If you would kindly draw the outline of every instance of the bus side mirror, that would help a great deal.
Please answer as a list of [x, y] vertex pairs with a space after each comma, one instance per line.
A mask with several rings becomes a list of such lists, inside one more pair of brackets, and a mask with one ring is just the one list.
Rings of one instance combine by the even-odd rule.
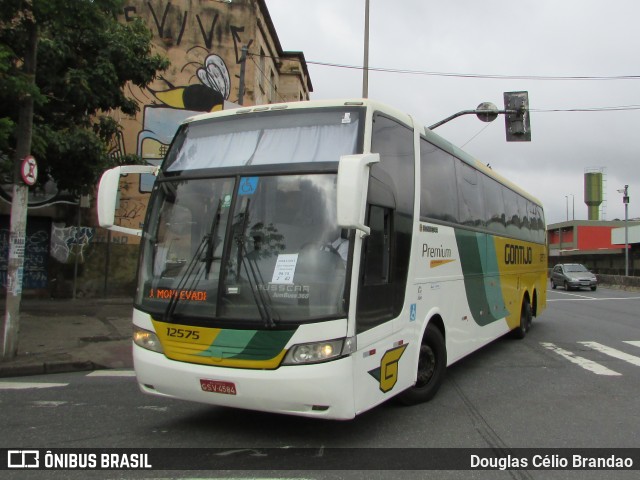
[[116, 208], [119, 198], [119, 182], [121, 174], [138, 173], [150, 173], [156, 175], [159, 169], [157, 166], [143, 165], [127, 165], [113, 168], [104, 172], [99, 182], [97, 198], [97, 207], [98, 221], [100, 226], [109, 230], [134, 235], [140, 236], [142, 232], [141, 230], [114, 225]]
[[357, 229], [368, 235], [371, 231], [364, 223], [370, 165], [380, 162], [380, 156], [377, 152], [368, 154], [346, 155], [340, 157], [337, 182], [337, 222], [339, 227], [348, 229], [353, 228]]

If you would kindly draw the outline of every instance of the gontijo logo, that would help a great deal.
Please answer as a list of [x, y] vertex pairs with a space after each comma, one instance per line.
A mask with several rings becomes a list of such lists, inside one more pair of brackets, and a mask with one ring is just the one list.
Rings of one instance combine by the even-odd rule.
[[519, 245], [505, 244], [504, 255], [505, 260], [505, 264], [518, 265], [527, 265], [532, 264], [533, 255], [531, 247], [526, 247]]
[[384, 394], [393, 389], [397, 382], [399, 373], [399, 362], [408, 345], [401, 341], [400, 341], [391, 349], [386, 351], [381, 360], [379, 367], [368, 372], [372, 377], [378, 380], [380, 389]]

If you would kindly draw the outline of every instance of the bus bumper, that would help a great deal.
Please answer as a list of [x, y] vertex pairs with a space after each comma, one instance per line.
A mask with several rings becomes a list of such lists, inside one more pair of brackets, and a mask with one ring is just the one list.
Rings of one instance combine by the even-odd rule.
[[[321, 364], [294, 366], [282, 366], [275, 370], [257, 370], [217, 367], [180, 362], [169, 359], [162, 354], [144, 349], [134, 344], [133, 355], [135, 370], [140, 389], [145, 393], [214, 405], [319, 418], [347, 420], [355, 417], [352, 356]], [[231, 383], [236, 394], [204, 391], [200, 380]]]

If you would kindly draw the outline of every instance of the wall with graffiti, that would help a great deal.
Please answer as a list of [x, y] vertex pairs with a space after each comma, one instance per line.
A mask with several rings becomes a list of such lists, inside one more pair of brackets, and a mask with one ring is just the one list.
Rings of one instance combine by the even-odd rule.
[[[268, 69], [277, 71], [274, 59], [278, 50], [272, 39], [262, 34], [258, 25], [266, 24], [259, 5], [264, 2], [253, 0], [237, 0], [232, 3], [183, 0], [163, 1], [129, 0], [124, 4], [121, 21], [128, 22], [141, 19], [153, 33], [153, 41], [155, 50], [169, 58], [172, 66], [145, 89], [129, 84], [127, 93], [141, 105], [140, 115], [116, 119], [125, 127], [123, 137], [112, 146], [111, 154], [118, 157], [126, 153], [138, 153], [148, 164], [159, 164], [164, 157], [177, 128], [182, 121], [195, 114], [223, 109], [239, 102], [240, 70], [242, 62], [242, 47], [260, 46], [257, 51], [269, 52]], [[144, 218], [148, 196], [153, 184], [154, 177], [150, 175], [132, 175], [123, 180], [120, 209], [117, 213], [117, 224], [131, 228], [140, 228]], [[242, 100], [244, 104], [254, 104], [255, 62], [251, 56], [251, 60], [245, 62], [245, 75], [246, 95]], [[139, 238], [131, 235], [127, 243], [139, 243]]]
[[[110, 147], [110, 154], [115, 157], [136, 153], [151, 164], [159, 164], [164, 157], [179, 124], [187, 118], [196, 114], [245, 105], [308, 99], [311, 87], [302, 52], [288, 53], [282, 51], [264, 0], [203, 1], [197, 0], [125, 0], [119, 20], [125, 23], [141, 19], [152, 32], [154, 48], [170, 60], [171, 66], [146, 88], [127, 85], [127, 95], [139, 102], [140, 112], [131, 118], [114, 112], [114, 117], [123, 127], [123, 131]], [[36, 214], [44, 217], [32, 217], [32, 210], [28, 220], [22, 288], [27, 292], [56, 297], [69, 297], [74, 290], [80, 296], [133, 295], [140, 237], [109, 232], [96, 226], [95, 209], [81, 208], [82, 219], [78, 223], [76, 206], [40, 208]], [[116, 224], [137, 229], [142, 227], [154, 176], [129, 175], [122, 178], [119, 208], [116, 213]], [[0, 216], [0, 283], [6, 283], [9, 216]], [[30, 206], [43, 205], [60, 193], [52, 187], [42, 199], [30, 199]], [[241, 67], [245, 68], [241, 82]], [[243, 57], [243, 46], [248, 54]], [[241, 83], [244, 93], [240, 98]]]
[[[79, 296], [99, 296], [104, 291], [105, 273], [105, 245], [94, 241], [97, 228], [84, 225], [69, 225], [63, 222], [54, 222], [48, 217], [30, 217], [27, 222], [27, 228], [24, 246], [24, 261], [21, 286], [23, 294], [30, 296], [61, 297], [68, 298], [75, 292]], [[0, 218], [0, 285], [6, 289], [9, 241], [9, 216], [3, 214]]]
[[[49, 276], [49, 254], [51, 222], [48, 218], [30, 219], [27, 225], [22, 282], [22, 289], [47, 289]], [[6, 289], [9, 246], [9, 217], [2, 215], [0, 219], [0, 283], [3, 289]]]
[[[282, 51], [264, 0], [235, 0], [231, 2], [187, 0], [125, 0], [120, 21], [127, 22], [141, 19], [152, 32], [154, 48], [170, 60], [171, 66], [146, 88], [127, 85], [127, 95], [136, 100], [140, 106], [140, 113], [134, 117], [115, 116], [123, 128], [123, 134], [111, 147], [110, 154], [117, 157], [131, 153], [139, 154], [148, 164], [160, 164], [179, 125], [187, 118], [200, 113], [263, 103], [308, 99], [311, 87], [301, 51], [290, 55]], [[80, 254], [81, 271], [86, 295], [97, 294], [108, 290], [133, 293], [140, 237], [110, 232], [97, 227], [92, 233], [87, 230], [71, 230], [67, 224], [52, 234], [52, 255], [55, 241], [56, 256]], [[129, 175], [121, 179], [119, 208], [116, 212], [116, 224], [131, 228], [142, 228], [154, 177], [149, 175]], [[73, 245], [65, 244], [72, 237], [77, 240]], [[248, 55], [243, 56], [243, 46]], [[68, 274], [64, 274], [67, 285]]]

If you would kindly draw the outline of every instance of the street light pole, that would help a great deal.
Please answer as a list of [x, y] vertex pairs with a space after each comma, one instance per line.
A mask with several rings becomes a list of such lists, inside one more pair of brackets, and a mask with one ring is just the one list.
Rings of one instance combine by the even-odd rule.
[[363, 73], [363, 77], [362, 98], [368, 98], [368, 78], [369, 56], [369, 0], [365, 0], [365, 21], [364, 44], [364, 50]]
[[575, 196], [574, 194], [570, 194], [571, 197], [572, 195], [572, 220], [575, 220]]
[[623, 198], [623, 202], [625, 207], [625, 276], [629, 276], [629, 263], [628, 240], [628, 208], [629, 200], [628, 189], [628, 185], [625, 185], [624, 188]]

